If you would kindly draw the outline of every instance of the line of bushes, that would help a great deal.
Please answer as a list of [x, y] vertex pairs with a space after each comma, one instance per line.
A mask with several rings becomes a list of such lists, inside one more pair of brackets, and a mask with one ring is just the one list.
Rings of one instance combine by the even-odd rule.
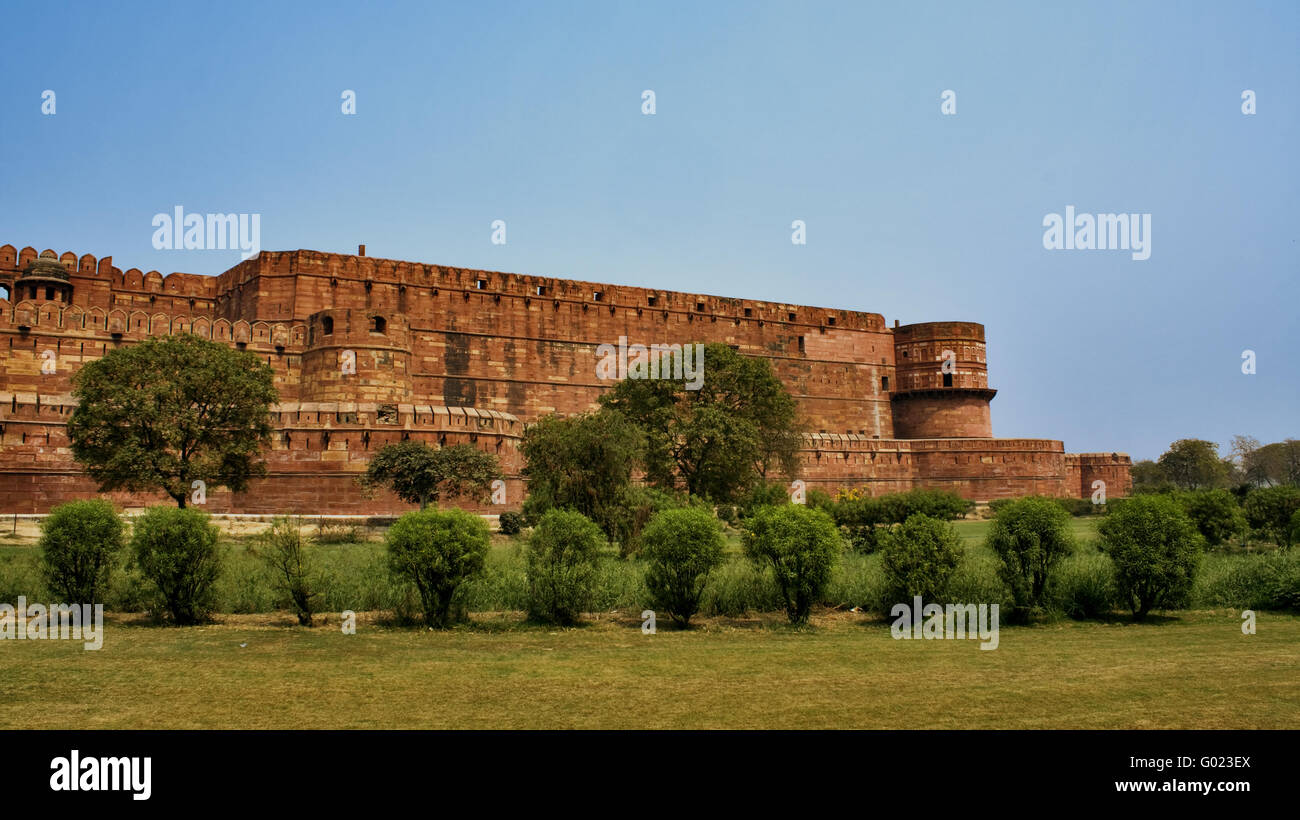
[[878, 554], [844, 553], [831, 516], [814, 507], [785, 504], [758, 506], [744, 523], [744, 555], [726, 554], [720, 522], [699, 504], [670, 508], [652, 516], [641, 533], [641, 557], [623, 560], [591, 521], [572, 511], [550, 510], [526, 540], [493, 547], [481, 518], [457, 511], [411, 513], [390, 529], [385, 544], [328, 545], [300, 537], [297, 522], [283, 520], [242, 548], [217, 548], [216, 530], [196, 511], [156, 507], [135, 523], [129, 539], [113, 508], [102, 502], [75, 502], [60, 508], [46, 520], [37, 560], [12, 553], [0, 561], [0, 600], [41, 599], [47, 591], [69, 602], [102, 601], [113, 611], [151, 611], [175, 623], [194, 623], [214, 612], [264, 612], [287, 608], [308, 625], [314, 613], [346, 610], [389, 610], [396, 621], [445, 626], [473, 611], [524, 610], [536, 619], [573, 624], [584, 612], [651, 607], [686, 625], [695, 614], [737, 616], [756, 611], [785, 611], [790, 620], [801, 623], [815, 604], [887, 613], [893, 603], [918, 594], [935, 603], [999, 603], [1013, 618], [1052, 614], [1088, 619], [1126, 608], [1137, 614], [1186, 606], [1300, 610], [1300, 554], [1286, 549], [1253, 555], [1200, 555], [1204, 539], [1175, 499], [1150, 496], [1114, 507], [1100, 525], [1100, 548], [1072, 543], [1064, 529], [1065, 511], [1049, 499], [1026, 499], [1002, 507], [984, 546], [964, 550], [950, 523], [916, 512], [896, 527], [880, 527]]

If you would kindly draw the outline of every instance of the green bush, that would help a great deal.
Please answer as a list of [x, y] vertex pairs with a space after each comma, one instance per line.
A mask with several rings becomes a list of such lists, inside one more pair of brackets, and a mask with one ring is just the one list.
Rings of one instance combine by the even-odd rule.
[[1053, 573], [1048, 588], [1047, 598], [1053, 608], [1074, 619], [1097, 618], [1113, 611], [1119, 600], [1113, 561], [1106, 554], [1081, 550], [1063, 559]]
[[1114, 563], [1119, 594], [1130, 606], [1136, 619], [1143, 619], [1152, 608], [1173, 609], [1185, 604], [1191, 591], [1203, 539], [1177, 501], [1167, 496], [1145, 495], [1135, 497], [1105, 518], [1098, 527], [1102, 548]]
[[801, 624], [806, 622], [813, 603], [818, 600], [829, 581], [842, 549], [840, 536], [831, 517], [824, 512], [801, 505], [786, 505], [758, 508], [746, 525], [744, 540], [746, 554], [756, 563], [771, 568], [790, 623]]
[[1221, 489], [1209, 489], [1178, 493], [1175, 497], [1209, 546], [1219, 546], [1236, 535], [1243, 534], [1247, 526], [1246, 518], [1234, 495], [1229, 491]]
[[499, 527], [501, 534], [508, 536], [513, 536], [518, 534], [522, 531], [524, 524], [524, 518], [522, 514], [518, 512], [508, 511], [500, 514], [499, 519]]
[[571, 511], [551, 509], [541, 517], [530, 539], [526, 553], [528, 592], [528, 612], [531, 618], [566, 625], [576, 623], [583, 612], [588, 611], [593, 595], [599, 556], [603, 539], [601, 529], [583, 514]]
[[1289, 547], [1292, 542], [1291, 522], [1293, 517], [1300, 508], [1300, 488], [1288, 486], [1258, 488], [1251, 491], [1244, 502], [1244, 513], [1249, 525], [1263, 536], [1272, 540], [1280, 547]]
[[1275, 550], [1263, 553], [1227, 555], [1221, 554], [1206, 555], [1198, 566], [1191, 602], [1198, 607], [1228, 607], [1240, 610], [1300, 610], [1300, 553], [1290, 550]]
[[777, 482], [770, 483], [765, 481], [759, 481], [752, 485], [741, 498], [738, 507], [738, 515], [742, 520], [752, 518], [759, 510], [769, 507], [790, 504], [789, 490], [787, 485]]
[[135, 564], [152, 586], [162, 607], [176, 624], [192, 624], [204, 621], [213, 609], [215, 583], [222, 567], [218, 547], [219, 529], [209, 522], [208, 516], [191, 508], [157, 506], [148, 509], [135, 523], [131, 540], [131, 549]]
[[661, 511], [688, 506], [688, 501], [684, 498], [655, 487], [631, 485], [620, 490], [620, 503], [609, 508], [605, 515], [611, 523], [610, 530], [613, 534], [613, 540], [618, 543], [620, 555], [626, 557], [640, 553], [642, 532], [653, 516]]
[[650, 593], [652, 606], [667, 612], [675, 622], [685, 627], [698, 609], [709, 575], [722, 561], [724, 541], [718, 521], [704, 508], [685, 508], [662, 511], [652, 518], [642, 534], [643, 556], [647, 563], [645, 582]]
[[482, 572], [490, 543], [490, 534], [487, 524], [480, 516], [457, 509], [445, 510], [427, 509], [402, 515], [388, 531], [386, 538], [390, 567], [395, 575], [413, 583], [418, 592], [425, 623], [430, 627], [443, 628], [464, 617], [463, 607], [453, 608], [457, 603], [456, 594], [464, 583]]
[[300, 519], [288, 517], [279, 517], [273, 520], [267, 531], [261, 534], [259, 556], [271, 573], [273, 586], [287, 599], [301, 626], [311, 626], [320, 592], [316, 588], [316, 569], [314, 565], [313, 556], [300, 532]]
[[960, 537], [951, 525], [940, 520], [918, 513], [909, 517], [904, 523], [890, 531], [885, 538], [881, 553], [888, 594], [882, 611], [888, 612], [894, 603], [905, 602], [910, 606], [915, 595], [930, 603], [945, 603], [950, 579], [961, 560], [962, 550]]
[[48, 588], [62, 602], [73, 604], [102, 603], [107, 595], [110, 576], [124, 547], [124, 525], [111, 504], [102, 500], [86, 500], [67, 503], [54, 507], [41, 525], [42, 534], [38, 544], [41, 570]]
[[806, 499], [806, 503], [809, 507], [822, 510], [828, 513], [832, 513], [835, 503], [830, 494], [820, 489], [814, 488], [807, 491]]
[[1013, 601], [1013, 619], [1024, 621], [1043, 609], [1045, 591], [1053, 566], [1073, 550], [1068, 528], [1069, 515], [1052, 499], [1038, 496], [1029, 496], [1002, 507], [991, 523], [986, 544], [1000, 559], [999, 575], [1010, 589]]

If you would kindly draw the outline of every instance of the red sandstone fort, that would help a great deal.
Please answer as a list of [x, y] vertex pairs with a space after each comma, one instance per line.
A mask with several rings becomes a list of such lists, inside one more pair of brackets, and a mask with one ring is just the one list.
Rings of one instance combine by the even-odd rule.
[[[1130, 458], [1120, 453], [1066, 454], [1061, 440], [993, 438], [983, 325], [969, 322], [932, 322], [891, 327], [877, 314], [467, 269], [313, 251], [262, 252], [217, 276], [120, 270], [106, 258], [4, 246], [0, 258], [0, 513], [43, 513], [62, 501], [96, 495], [96, 487], [70, 456], [64, 427], [72, 411], [71, 378], [83, 362], [151, 336], [190, 333], [255, 352], [272, 366], [281, 401], [272, 409], [276, 433], [266, 457], [268, 475], [244, 493], [212, 492], [207, 503], [212, 512], [391, 513], [409, 508], [392, 496], [363, 497], [354, 480], [378, 448], [407, 438], [447, 444], [468, 442], [499, 457], [507, 477], [507, 507], [516, 509], [524, 491], [518, 445], [525, 425], [548, 413], [573, 414], [593, 409], [600, 393], [612, 384], [596, 379], [597, 346], [624, 338], [643, 345], [724, 342], [746, 355], [766, 357], [798, 402], [807, 428], [800, 476], [811, 487], [867, 486], [873, 494], [923, 487], [950, 489], [977, 501], [1035, 493], [1088, 498], [1099, 478], [1112, 498], [1130, 491]], [[112, 494], [124, 506], [162, 503], [165, 496]], [[339, 364], [355, 356], [355, 373]]]

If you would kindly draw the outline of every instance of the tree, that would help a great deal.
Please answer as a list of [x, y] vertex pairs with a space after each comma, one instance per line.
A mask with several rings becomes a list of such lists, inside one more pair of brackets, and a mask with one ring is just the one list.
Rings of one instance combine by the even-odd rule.
[[801, 624], [807, 621], [813, 603], [818, 600], [830, 579], [842, 548], [842, 543], [834, 522], [825, 512], [800, 505], [788, 505], [760, 507], [746, 524], [744, 543], [746, 553], [755, 564], [772, 568], [789, 621], [794, 624]]
[[954, 527], [942, 520], [919, 513], [909, 516], [898, 528], [887, 531], [882, 549], [882, 562], [888, 593], [884, 602], [886, 609], [899, 602], [911, 603], [916, 596], [932, 603], [944, 603], [950, 578], [959, 564], [962, 553], [961, 540]]
[[639, 429], [618, 412], [609, 410], [567, 418], [547, 416], [525, 429], [521, 450], [526, 464], [522, 472], [528, 483], [528, 496], [524, 504], [524, 513], [530, 522], [534, 522], [552, 508], [574, 510], [594, 520], [609, 539], [618, 540], [623, 507], [628, 502], [632, 475], [644, 452], [644, 437]]
[[1173, 442], [1167, 452], [1159, 458], [1158, 463], [1167, 476], [1178, 488], [1190, 490], [1223, 486], [1228, 476], [1228, 468], [1220, 458], [1217, 451], [1217, 444], [1206, 440], [1185, 439]]
[[266, 473], [257, 455], [271, 437], [270, 407], [277, 399], [271, 368], [255, 354], [234, 350], [191, 334], [179, 334], [113, 350], [100, 359], [86, 363], [74, 378], [73, 396], [79, 402], [66, 427], [73, 454], [103, 491], [121, 490], [138, 491], [162, 490], [184, 508], [197, 480], [205, 483], [204, 493], [223, 485], [236, 493], [246, 490], [250, 479]]
[[1222, 489], [1192, 491], [1178, 494], [1176, 498], [1199, 532], [1210, 546], [1218, 546], [1238, 534], [1243, 534], [1248, 523], [1233, 493]]
[[689, 494], [721, 502], [730, 501], [770, 472], [778, 469], [788, 478], [797, 474], [801, 432], [797, 420], [797, 404], [774, 373], [768, 359], [741, 355], [724, 344], [712, 343], [704, 346], [705, 377], [697, 390], [687, 389], [686, 382], [667, 379], [625, 379], [600, 399], [603, 406], [621, 411], [647, 435], [645, 466], [648, 481], [670, 490], [682, 484]]
[[41, 522], [42, 534], [39, 543], [42, 570], [48, 587], [66, 603], [91, 603], [102, 601], [107, 590], [109, 576], [124, 546], [124, 525], [111, 504], [102, 500], [71, 501], [54, 507], [47, 518]]
[[259, 556], [271, 572], [275, 586], [287, 598], [301, 626], [311, 626], [315, 609], [315, 600], [321, 594], [315, 589], [316, 577], [314, 562], [300, 531], [301, 520], [291, 517], [277, 517], [260, 537], [261, 548]]
[[1029, 496], [1013, 502], [1000, 509], [993, 520], [985, 542], [1000, 558], [999, 575], [1010, 588], [1015, 604], [1014, 616], [1023, 622], [1042, 607], [1044, 595], [1051, 572], [1058, 562], [1072, 551], [1073, 543], [1068, 530], [1069, 514], [1051, 498]]
[[453, 613], [456, 593], [464, 583], [483, 572], [490, 543], [490, 531], [482, 517], [460, 510], [422, 510], [402, 515], [390, 528], [386, 536], [390, 569], [397, 575], [414, 583], [420, 596], [426, 624], [435, 628], [443, 628], [462, 617], [461, 613]]
[[219, 531], [206, 515], [196, 510], [156, 506], [150, 508], [135, 522], [131, 542], [134, 561], [144, 575], [155, 587], [162, 607], [168, 611], [175, 624], [194, 624], [205, 620], [213, 608], [215, 582], [220, 572], [221, 556], [218, 545]]
[[589, 519], [576, 511], [553, 509], [543, 515], [531, 536], [525, 553], [526, 563], [528, 612], [531, 618], [564, 625], [573, 625], [590, 606], [596, 580], [598, 562], [602, 539], [600, 529]]
[[1173, 485], [1161, 465], [1154, 461], [1147, 459], [1134, 462], [1131, 469], [1134, 493], [1157, 492], [1172, 489]]
[[1098, 528], [1102, 549], [1114, 561], [1117, 585], [1121, 595], [1128, 600], [1135, 619], [1142, 620], [1152, 608], [1168, 609], [1182, 605], [1190, 593], [1203, 541], [1192, 521], [1172, 497], [1146, 495], [1127, 499], [1101, 521]]
[[382, 447], [371, 460], [366, 473], [360, 480], [369, 493], [376, 487], [389, 487], [403, 502], [419, 504], [422, 511], [443, 497], [466, 497], [487, 492], [493, 480], [501, 475], [498, 458], [467, 444], [436, 448], [424, 442], [409, 440]]
[[1288, 486], [1256, 488], [1248, 494], [1243, 506], [1246, 519], [1251, 527], [1272, 540], [1280, 547], [1288, 547], [1291, 543], [1292, 535], [1290, 525], [1293, 516], [1300, 507], [1300, 488]]
[[652, 605], [667, 612], [674, 621], [684, 627], [697, 611], [709, 574], [722, 562], [724, 543], [720, 524], [707, 509], [698, 506], [661, 511], [652, 518], [642, 534], [643, 556], [647, 560], [646, 583], [651, 595]]

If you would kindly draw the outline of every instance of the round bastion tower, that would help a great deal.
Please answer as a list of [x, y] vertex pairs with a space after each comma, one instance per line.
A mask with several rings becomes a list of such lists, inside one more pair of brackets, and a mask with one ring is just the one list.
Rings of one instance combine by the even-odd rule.
[[329, 309], [310, 315], [306, 349], [304, 353], [300, 397], [302, 402], [339, 402], [393, 405], [412, 402], [411, 347], [409, 324], [401, 313], [371, 309]]
[[997, 392], [988, 387], [984, 325], [970, 322], [928, 322], [895, 327], [894, 332], [895, 361], [898, 384], [891, 397], [895, 435], [902, 439], [939, 438], [992, 438], [989, 402]]

